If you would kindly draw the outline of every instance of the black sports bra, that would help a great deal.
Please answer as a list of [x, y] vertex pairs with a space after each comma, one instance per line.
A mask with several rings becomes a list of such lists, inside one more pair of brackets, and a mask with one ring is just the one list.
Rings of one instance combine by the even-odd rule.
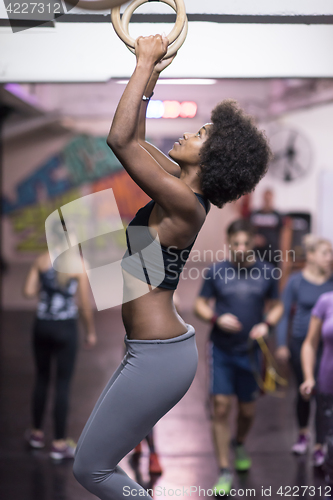
[[[129, 224], [126, 231], [127, 249], [122, 261], [122, 268], [132, 275], [143, 281], [145, 281], [150, 285], [172, 290], [176, 289], [179, 281], [180, 275], [186, 262], [197, 237], [197, 235], [194, 240], [189, 246], [184, 249], [178, 249], [174, 246], [165, 247], [158, 242], [153, 236], [148, 226], [149, 218], [155, 203], [153, 199], [138, 211], [133, 219]], [[205, 209], [207, 214], [210, 209], [210, 203], [202, 194], [194, 193]]]

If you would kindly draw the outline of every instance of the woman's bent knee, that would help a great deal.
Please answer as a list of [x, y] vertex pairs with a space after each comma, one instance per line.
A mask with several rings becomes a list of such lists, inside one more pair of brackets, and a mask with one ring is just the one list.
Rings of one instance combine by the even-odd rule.
[[75, 457], [73, 467], [73, 474], [77, 481], [84, 487], [88, 489], [89, 489], [89, 483], [91, 482], [92, 474], [93, 476], [93, 471], [92, 467], [88, 464], [83, 462], [79, 453]]
[[80, 466], [79, 461], [76, 456], [75, 460], [74, 458], [73, 469], [73, 474], [76, 479], [80, 484], [81, 482], [81, 477], [83, 476], [82, 469]]
[[110, 477], [114, 475], [116, 469], [110, 469], [94, 470], [91, 466], [82, 464], [78, 458], [76, 457], [74, 461], [73, 470], [74, 476], [79, 483], [87, 490], [101, 499], [100, 495], [106, 489], [110, 495], [114, 486], [107, 481]]

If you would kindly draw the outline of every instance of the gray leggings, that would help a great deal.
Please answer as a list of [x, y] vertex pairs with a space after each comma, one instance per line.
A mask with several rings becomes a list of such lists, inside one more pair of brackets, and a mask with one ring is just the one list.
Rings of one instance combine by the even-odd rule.
[[86, 489], [102, 500], [122, 500], [126, 497], [139, 496], [151, 497], [117, 465], [123, 457], [131, 451], [149, 432], [159, 419], [180, 401], [190, 387], [196, 373], [198, 357], [194, 329], [191, 325], [187, 325], [188, 329], [185, 334], [171, 339], [161, 340], [129, 340], [125, 335], [126, 355], [101, 394], [84, 428], [77, 445], [73, 471], [76, 478]]

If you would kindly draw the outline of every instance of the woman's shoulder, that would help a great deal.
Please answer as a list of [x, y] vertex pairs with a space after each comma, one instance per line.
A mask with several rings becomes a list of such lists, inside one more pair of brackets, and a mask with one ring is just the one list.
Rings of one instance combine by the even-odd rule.
[[51, 260], [49, 254], [49, 252], [44, 252], [43, 254], [39, 255], [36, 259], [34, 263], [34, 265], [40, 273], [41, 272], [45, 272], [51, 268], [52, 267]]
[[317, 316], [322, 319], [324, 319], [325, 315], [330, 311], [330, 315], [332, 311], [333, 301], [333, 291], [332, 291], [321, 294], [312, 310], [312, 315]]
[[318, 302], [327, 303], [332, 303], [333, 305], [333, 291], [329, 291], [320, 295], [319, 299], [318, 297]]

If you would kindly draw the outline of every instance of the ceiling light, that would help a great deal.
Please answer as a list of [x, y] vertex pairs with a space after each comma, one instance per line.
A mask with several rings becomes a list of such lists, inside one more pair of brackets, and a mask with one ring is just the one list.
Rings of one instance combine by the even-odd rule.
[[197, 103], [190, 101], [185, 101], [181, 103], [177, 101], [167, 101], [155, 100], [151, 99], [148, 105], [146, 116], [148, 118], [161, 118], [172, 119], [180, 117], [183, 118], [192, 118], [196, 116], [197, 110]]

